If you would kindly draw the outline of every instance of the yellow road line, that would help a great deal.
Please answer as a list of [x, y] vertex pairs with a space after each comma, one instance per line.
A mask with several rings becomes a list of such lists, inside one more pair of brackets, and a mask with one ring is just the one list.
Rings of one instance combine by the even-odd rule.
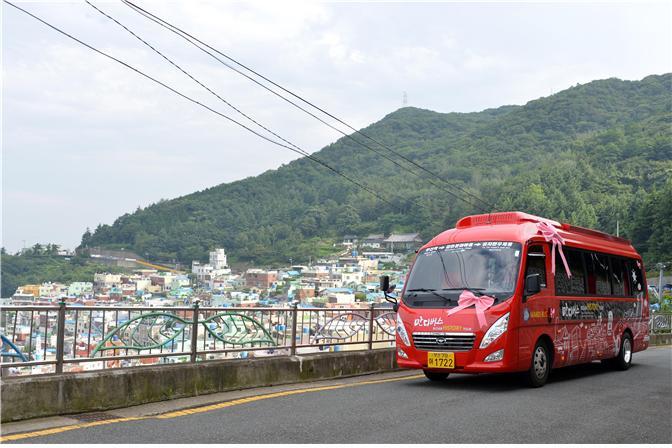
[[306, 393], [332, 390], [356, 386], [374, 384], [411, 379], [415, 379], [424, 377], [424, 375], [405, 376], [405, 377], [366, 381], [354, 383], [350, 383], [328, 386], [299, 389], [242, 398], [217, 404], [171, 412], [155, 416], [156, 418], [165, 419], [205, 412], [209, 411], [262, 400], [287, 396]]
[[79, 429], [108, 424], [145, 419], [151, 416], [144, 416], [142, 417], [129, 417], [112, 419], [108, 420], [85, 423], [52, 428], [30, 432], [25, 433], [13, 434], [0, 437], [0, 443], [28, 438], [55, 434], [72, 430]]
[[23, 433], [13, 434], [0, 437], [0, 443], [5, 442], [60, 433], [73, 430], [116, 423], [148, 419], [167, 419], [206, 412], [262, 400], [307, 393], [332, 390], [359, 386], [414, 379], [424, 378], [424, 374], [408, 376], [333, 385], [284, 391], [261, 395], [246, 397], [215, 404], [164, 413], [164, 414], [133, 417], [128, 417], [71, 425]]

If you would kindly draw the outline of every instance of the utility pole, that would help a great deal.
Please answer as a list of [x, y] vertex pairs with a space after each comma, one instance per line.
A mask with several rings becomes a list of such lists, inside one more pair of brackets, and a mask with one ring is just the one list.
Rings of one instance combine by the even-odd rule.
[[659, 274], [658, 291], [659, 299], [661, 302], [661, 306], [662, 304], [662, 299], [663, 295], [662, 292], [662, 288], [663, 272], [666, 266], [664, 263], [660, 262], [655, 266], [659, 268]]
[[408, 104], [408, 98], [407, 93], [405, 90], [403, 93], [403, 105], [405, 108]]

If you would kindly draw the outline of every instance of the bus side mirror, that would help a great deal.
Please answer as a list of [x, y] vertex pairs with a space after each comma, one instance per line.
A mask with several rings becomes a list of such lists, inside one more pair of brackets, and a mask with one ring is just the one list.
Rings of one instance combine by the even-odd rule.
[[390, 293], [395, 289], [396, 285], [390, 285], [390, 280], [389, 276], [385, 275], [380, 277], [380, 290], [383, 292], [385, 300], [393, 304], [395, 312], [397, 311], [398, 307], [398, 303], [396, 298], [387, 294]]
[[395, 290], [396, 285], [390, 285], [390, 280], [389, 276], [385, 275], [380, 277], [380, 290], [385, 293], [389, 293]]
[[384, 275], [380, 277], [380, 290], [384, 292], [386, 292], [389, 287], [390, 280], [389, 276], [385, 275]]
[[530, 274], [526, 276], [525, 280], [524, 295], [524, 299], [535, 294], [539, 293], [541, 290], [541, 278], [540, 274]]

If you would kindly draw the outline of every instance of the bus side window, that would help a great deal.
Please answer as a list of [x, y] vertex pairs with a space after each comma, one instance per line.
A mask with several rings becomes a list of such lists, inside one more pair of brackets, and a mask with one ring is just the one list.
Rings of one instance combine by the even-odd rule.
[[555, 276], [556, 294], [569, 296], [574, 295], [583, 295], [586, 293], [584, 271], [584, 264], [582, 252], [565, 247], [564, 251], [571, 274], [571, 278], [567, 277], [559, 252], [556, 252], [556, 269]]
[[585, 262], [586, 262], [588, 294], [602, 296], [608, 296], [612, 295], [609, 274], [609, 258], [605, 255], [592, 252], [585, 252]]
[[630, 289], [630, 284], [627, 272], [627, 268], [625, 260], [615, 257], [611, 257], [612, 289], [613, 295], [618, 296], [633, 296], [633, 295]]
[[640, 298], [644, 297], [645, 286], [641, 268], [641, 264], [638, 260], [628, 259], [626, 263], [627, 265], [627, 273], [631, 287], [631, 295]]
[[546, 276], [546, 260], [543, 246], [536, 245], [538, 246], [531, 246], [528, 251], [526, 263], [526, 269], [525, 276], [532, 274], [539, 274], [541, 278], [541, 287], [545, 289], [547, 285]]

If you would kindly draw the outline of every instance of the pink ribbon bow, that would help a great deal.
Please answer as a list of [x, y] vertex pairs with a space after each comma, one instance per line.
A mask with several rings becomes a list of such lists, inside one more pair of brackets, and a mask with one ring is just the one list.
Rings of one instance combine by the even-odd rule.
[[572, 276], [567, 262], [563, 252], [562, 245], [566, 242], [559, 234], [555, 227], [545, 222], [539, 222], [537, 225], [538, 229], [547, 242], [552, 242], [551, 269], [554, 276], [555, 274], [555, 249], [557, 245], [568, 279]]
[[458, 306], [449, 310], [446, 314], [449, 316], [473, 305], [475, 308], [478, 321], [481, 328], [486, 325], [486, 321], [484, 311], [486, 310], [494, 304], [495, 300], [494, 298], [486, 295], [477, 296], [468, 290], [464, 290], [460, 295], [458, 301]]

